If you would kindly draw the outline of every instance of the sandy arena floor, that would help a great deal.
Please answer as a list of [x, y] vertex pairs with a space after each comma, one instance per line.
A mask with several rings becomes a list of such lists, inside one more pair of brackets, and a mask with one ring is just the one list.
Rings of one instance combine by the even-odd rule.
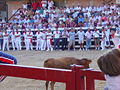
[[[56, 58], [63, 57], [68, 56], [66, 57], [70, 56], [78, 58], [84, 58], [84, 57], [92, 59], [92, 63], [91, 63], [90, 67], [98, 70], [98, 67], [96, 61], [98, 57], [107, 52], [108, 52], [108, 50], [102, 51], [96, 51], [93, 50], [89, 51], [56, 51], [50, 52], [44, 51], [40, 52], [42, 51], [11, 51], [5, 52], [13, 55], [18, 59], [18, 64], [21, 65], [26, 65], [37, 66], [42, 67], [43, 65], [43, 63], [46, 59], [51, 58]], [[19, 78], [12, 77], [8, 77], [1, 83], [0, 84], [0, 90], [45, 90], [45, 81], [41, 81], [29, 79]], [[105, 82], [103, 81], [96, 81], [96, 90], [103, 90], [103, 89]], [[55, 86], [55, 90], [65, 90], [65, 84], [63, 83], [56, 83]]]

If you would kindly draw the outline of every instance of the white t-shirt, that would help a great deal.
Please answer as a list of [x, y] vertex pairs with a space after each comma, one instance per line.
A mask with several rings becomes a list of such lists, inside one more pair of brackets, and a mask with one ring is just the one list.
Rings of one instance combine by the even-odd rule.
[[96, 38], [100, 37], [100, 32], [98, 31], [94, 31], [93, 34], [94, 37]]
[[27, 32], [27, 39], [31, 39], [33, 36], [33, 32]]
[[53, 34], [54, 34], [54, 38], [60, 38], [60, 31], [54, 31]]
[[78, 31], [77, 33], [79, 40], [83, 40], [84, 39], [84, 35], [85, 35], [84, 31], [80, 32], [82, 31]]
[[23, 35], [24, 39], [27, 39], [27, 35], [24, 31]]
[[20, 39], [20, 34], [21, 36], [20, 32], [15, 32], [15, 37], [16, 39]]
[[114, 76], [110, 77], [109, 75], [105, 75], [106, 83], [106, 88], [108, 88], [108, 90], [120, 90], [120, 75], [118, 76]]
[[54, 35], [50, 32], [49, 34], [47, 31], [47, 39], [52, 39], [52, 35]]
[[23, 4], [23, 8], [26, 9], [27, 9], [27, 4]]
[[41, 39], [42, 33], [40, 32], [38, 32], [36, 33], [37, 39]]
[[3, 33], [3, 38], [4, 40], [8, 40], [9, 36], [4, 36], [9, 34], [4, 32]]
[[47, 0], [42, 0], [42, 7], [46, 7], [47, 5]]
[[41, 36], [42, 40], [45, 40], [46, 38], [46, 33], [44, 33], [42, 32]]
[[11, 36], [11, 40], [15, 40], [15, 33], [14, 35], [12, 31], [10, 35]]
[[53, 1], [48, 1], [48, 7], [50, 10], [50, 7], [53, 7], [54, 3]]

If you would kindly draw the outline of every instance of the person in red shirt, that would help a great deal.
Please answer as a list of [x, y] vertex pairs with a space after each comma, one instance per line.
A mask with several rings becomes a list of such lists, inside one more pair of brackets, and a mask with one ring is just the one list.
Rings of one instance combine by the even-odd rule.
[[42, 9], [42, 0], [39, 0], [38, 5], [39, 10], [41, 7]]
[[34, 13], [35, 13], [38, 7], [38, 2], [33, 2], [32, 5], [32, 9]]

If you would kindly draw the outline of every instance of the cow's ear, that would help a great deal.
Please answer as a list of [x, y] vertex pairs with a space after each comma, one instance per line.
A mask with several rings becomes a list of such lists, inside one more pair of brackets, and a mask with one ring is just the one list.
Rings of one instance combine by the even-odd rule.
[[82, 58], [81, 61], [83, 64], [89, 63], [89, 64], [93, 61], [87, 58]]

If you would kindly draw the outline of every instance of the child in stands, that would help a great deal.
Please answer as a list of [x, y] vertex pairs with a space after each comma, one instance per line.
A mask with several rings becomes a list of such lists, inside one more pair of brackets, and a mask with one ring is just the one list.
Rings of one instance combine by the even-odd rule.
[[120, 49], [113, 49], [113, 50], [105, 54], [99, 58], [97, 62], [99, 67], [101, 70], [105, 75], [106, 82], [106, 86], [104, 90], [120, 90]]

